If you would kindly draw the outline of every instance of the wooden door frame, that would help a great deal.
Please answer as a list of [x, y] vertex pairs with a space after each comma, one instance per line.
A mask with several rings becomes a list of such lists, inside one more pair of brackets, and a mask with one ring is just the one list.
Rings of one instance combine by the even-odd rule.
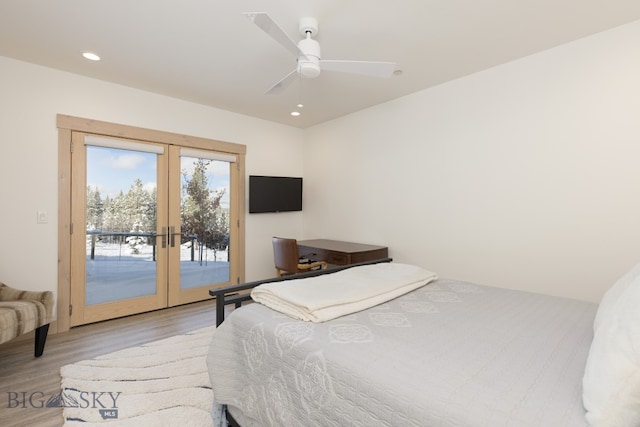
[[237, 226], [236, 241], [230, 242], [234, 257], [238, 261], [236, 282], [243, 282], [245, 277], [245, 165], [246, 145], [131, 126], [59, 114], [56, 118], [58, 133], [58, 268], [57, 319], [54, 332], [63, 332], [70, 329], [70, 319], [69, 310], [71, 298], [71, 234], [73, 226], [71, 222], [71, 178], [72, 132], [76, 131], [100, 135], [208, 150], [235, 155], [237, 160], [238, 183], [236, 209], [232, 209], [231, 226]]

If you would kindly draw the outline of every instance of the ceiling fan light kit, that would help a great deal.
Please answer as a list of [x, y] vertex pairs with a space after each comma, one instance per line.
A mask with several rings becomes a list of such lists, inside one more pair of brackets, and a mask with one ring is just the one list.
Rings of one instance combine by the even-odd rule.
[[321, 52], [319, 43], [308, 35], [306, 39], [301, 40], [297, 45], [303, 54], [297, 57], [297, 64], [298, 62], [297, 71], [303, 78], [317, 78], [320, 74], [321, 68], [320, 64]]

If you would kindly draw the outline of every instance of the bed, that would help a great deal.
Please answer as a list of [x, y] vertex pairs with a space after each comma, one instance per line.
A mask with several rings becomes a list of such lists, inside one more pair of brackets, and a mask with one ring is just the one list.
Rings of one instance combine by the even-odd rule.
[[[472, 427], [523, 426], [568, 427], [597, 426], [636, 427], [640, 425], [640, 378], [637, 364], [617, 373], [619, 381], [611, 381], [612, 373], [602, 366], [612, 366], [610, 342], [601, 338], [606, 325], [620, 325], [618, 304], [629, 303], [630, 282], [640, 289], [640, 267], [626, 275], [626, 281], [608, 293], [600, 307], [591, 303], [434, 277], [426, 284], [377, 304], [329, 319], [306, 322], [257, 302], [232, 311], [213, 336], [207, 361], [215, 399], [213, 412], [223, 426], [229, 419], [232, 426], [465, 426]], [[640, 333], [631, 342], [631, 353], [640, 351]], [[601, 354], [591, 348], [601, 343]]]

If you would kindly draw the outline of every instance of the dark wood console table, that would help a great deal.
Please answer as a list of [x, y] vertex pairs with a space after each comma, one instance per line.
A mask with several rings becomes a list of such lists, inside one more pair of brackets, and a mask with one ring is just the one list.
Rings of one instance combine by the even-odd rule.
[[315, 261], [325, 261], [330, 264], [339, 265], [346, 265], [363, 262], [381, 259], [388, 257], [388, 247], [340, 241], [323, 239], [298, 241], [298, 251], [300, 257], [312, 259]]

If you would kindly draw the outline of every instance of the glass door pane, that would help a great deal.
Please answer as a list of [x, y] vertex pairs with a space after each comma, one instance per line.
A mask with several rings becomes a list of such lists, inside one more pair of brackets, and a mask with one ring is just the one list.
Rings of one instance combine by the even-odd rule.
[[86, 150], [86, 263], [85, 306], [153, 295], [157, 294], [157, 246], [160, 239], [156, 237], [157, 223], [157, 154], [123, 149], [87, 145]]
[[70, 319], [70, 325], [74, 326], [167, 307], [167, 250], [166, 246], [167, 202], [167, 182], [168, 158], [165, 145], [146, 143], [74, 132], [72, 136], [71, 181], [72, 192], [71, 222]]
[[230, 273], [229, 254], [230, 232], [229, 226], [230, 220], [230, 163], [225, 161], [180, 156], [181, 182], [180, 221], [180, 289], [184, 290], [202, 287], [229, 281]]

